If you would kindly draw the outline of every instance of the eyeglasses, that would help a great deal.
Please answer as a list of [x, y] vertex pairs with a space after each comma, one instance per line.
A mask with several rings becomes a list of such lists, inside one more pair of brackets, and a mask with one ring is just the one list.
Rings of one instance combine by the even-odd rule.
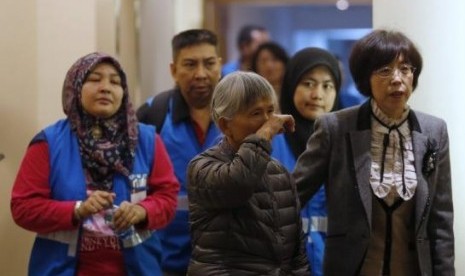
[[374, 73], [378, 75], [379, 77], [386, 78], [392, 77], [396, 71], [400, 72], [401, 77], [408, 77], [412, 76], [416, 69], [416, 68], [411, 65], [407, 64], [402, 64], [398, 67], [391, 67], [387, 66], [381, 67], [381, 68], [374, 71]]

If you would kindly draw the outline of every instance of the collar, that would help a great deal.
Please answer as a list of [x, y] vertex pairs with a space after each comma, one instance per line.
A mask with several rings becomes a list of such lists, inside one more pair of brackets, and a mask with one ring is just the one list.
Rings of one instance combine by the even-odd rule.
[[172, 119], [174, 123], [178, 123], [185, 120], [190, 120], [189, 106], [187, 104], [181, 93], [180, 89], [177, 86], [174, 90], [174, 93], [172, 99]]
[[411, 108], [407, 105], [399, 119], [393, 119], [387, 116], [379, 107], [376, 102], [372, 99], [370, 101], [373, 114], [377, 120], [378, 120], [384, 125], [389, 128], [393, 127], [397, 127], [403, 124], [406, 120], [408, 116], [410, 109]]
[[[370, 105], [371, 98], [366, 101], [366, 102], [362, 104], [359, 108], [357, 119], [357, 129], [360, 130], [366, 130], [371, 129], [371, 120], [372, 112], [371, 103]], [[407, 117], [411, 131], [416, 131], [422, 133], [421, 128], [417, 118], [414, 111], [410, 110]]]

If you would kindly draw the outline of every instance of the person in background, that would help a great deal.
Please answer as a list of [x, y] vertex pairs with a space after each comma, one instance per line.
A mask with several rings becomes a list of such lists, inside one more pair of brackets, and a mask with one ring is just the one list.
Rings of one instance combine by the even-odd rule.
[[188, 274], [193, 276], [220, 275], [309, 275], [308, 264], [301, 225], [299, 200], [294, 182], [289, 173], [282, 165], [270, 156], [272, 138], [282, 131], [294, 131], [294, 121], [291, 115], [275, 114], [276, 96], [272, 87], [263, 77], [251, 72], [236, 72], [227, 76], [218, 84], [213, 95], [211, 111], [213, 119], [224, 134], [222, 141], [217, 145], [195, 157], [188, 166], [188, 188], [191, 232], [192, 236], [193, 252]]
[[186, 275], [187, 269], [191, 254], [191, 241], [189, 233], [188, 216], [188, 204], [186, 182], [186, 173], [188, 162], [196, 155], [217, 143], [221, 132], [212, 121], [210, 115], [210, 103], [213, 91], [221, 76], [221, 59], [218, 55], [217, 46], [217, 36], [210, 31], [202, 29], [185, 30], [172, 38], [172, 49], [173, 61], [170, 66], [172, 76], [176, 84], [175, 88], [165, 91], [150, 99], [138, 109], [137, 116], [141, 122], [155, 125], [167, 148], [169, 154], [174, 165], [175, 173], [181, 185], [181, 189], [178, 196], [178, 205], [175, 219], [165, 229], [158, 231], [161, 240], [163, 251], [162, 267], [166, 275]]
[[222, 76], [225, 76], [230, 73], [236, 71], [250, 71], [252, 64], [252, 58], [254, 54], [257, 49], [261, 44], [269, 41], [270, 37], [269, 33], [267, 29], [261, 26], [255, 25], [244, 25], [241, 29], [237, 37], [237, 48], [239, 52], [239, 60], [231, 61], [223, 65], [222, 70]]
[[256, 51], [252, 59], [252, 65], [251, 70], [257, 73], [267, 79], [273, 87], [279, 101], [280, 100], [281, 88], [287, 63], [289, 59], [285, 49], [278, 44], [274, 42], [267, 42], [260, 45]]
[[[273, 151], [272, 156], [280, 161], [291, 171], [293, 170], [297, 159], [304, 151], [307, 142], [312, 133], [315, 120], [324, 114], [337, 110], [337, 100], [341, 85], [341, 75], [336, 58], [326, 50], [318, 48], [310, 47], [298, 51], [289, 61], [284, 79], [280, 104], [282, 113], [292, 115], [296, 123], [295, 132], [286, 132], [283, 137], [277, 136], [273, 141]], [[327, 222], [327, 215], [325, 191], [323, 185], [316, 194], [309, 200], [301, 201], [302, 209], [303, 228], [307, 238], [306, 243], [307, 254], [312, 270], [312, 275], [323, 275], [324, 240], [326, 236]]]
[[362, 105], [323, 115], [315, 123], [315, 130], [308, 142], [306, 149], [299, 158], [294, 171], [300, 198], [304, 202], [311, 198], [324, 182], [327, 196], [328, 222], [324, 262], [324, 275], [455, 275], [454, 254], [453, 213], [449, 143], [446, 123], [441, 119], [412, 109], [407, 103], [418, 82], [422, 67], [422, 58], [413, 42], [401, 32], [379, 29], [371, 32], [355, 43], [350, 56], [350, 71], [359, 91], [370, 99]]
[[158, 237], [153, 231], [167, 225], [174, 216], [179, 185], [175, 177], [172, 165], [163, 143], [153, 127], [138, 124], [130, 101], [125, 73], [116, 59], [103, 53], [91, 53], [77, 60], [68, 71], [63, 86], [63, 108], [67, 117], [44, 129], [32, 140], [23, 159], [14, 184], [11, 197], [11, 209], [13, 218], [18, 225], [37, 234], [32, 250], [29, 265], [29, 275], [161, 275], [160, 263], [161, 250]]

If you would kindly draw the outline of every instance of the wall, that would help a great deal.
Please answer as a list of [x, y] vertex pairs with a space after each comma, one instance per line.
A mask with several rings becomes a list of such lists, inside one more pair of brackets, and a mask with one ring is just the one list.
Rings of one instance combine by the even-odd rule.
[[174, 23], [172, 19], [174, 12], [174, 5], [173, 1], [146, 1], [142, 0], [140, 3], [139, 17], [140, 23], [139, 35], [140, 77], [141, 95], [140, 102], [135, 105], [138, 106], [147, 98], [155, 94], [172, 87], [171, 77], [169, 67], [171, 60], [171, 46], [170, 42], [174, 32]]
[[202, 10], [203, 0], [185, 0], [163, 1], [147, 1], [139, 0], [140, 4], [139, 16], [140, 26], [139, 32], [140, 74], [140, 96], [136, 106], [138, 106], [145, 101], [145, 99], [170, 88], [174, 86], [170, 71], [170, 64], [172, 60], [171, 40], [174, 35], [182, 31], [189, 29], [202, 27]]
[[[36, 23], [37, 16], [36, 11], [36, 5], [34, 1], [25, 1], [5, 0], [0, 3], [0, 42], [0, 76], [2, 87], [0, 94], [0, 152], [5, 153], [5, 158], [0, 163], [0, 243], [2, 247], [0, 254], [0, 275], [25, 275], [25, 268], [29, 251], [32, 234], [16, 227], [11, 219], [9, 203], [9, 197], [14, 178], [25, 147], [37, 128], [37, 120], [33, 117], [37, 116], [37, 87], [38, 77], [37, 64], [38, 58], [35, 45], [37, 44]], [[23, 20], [28, 17], [28, 21]]]

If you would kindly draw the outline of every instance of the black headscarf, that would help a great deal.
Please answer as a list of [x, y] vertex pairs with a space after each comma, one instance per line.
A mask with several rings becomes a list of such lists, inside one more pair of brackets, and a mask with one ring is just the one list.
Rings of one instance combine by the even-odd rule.
[[300, 50], [290, 59], [287, 65], [281, 92], [280, 105], [281, 113], [286, 114], [290, 114], [294, 117], [296, 124], [296, 128], [295, 132], [285, 134], [286, 138], [289, 143], [296, 158], [305, 150], [307, 141], [313, 132], [313, 128], [314, 120], [309, 120], [303, 117], [297, 110], [294, 104], [294, 96], [296, 88], [304, 74], [317, 66], [323, 65], [327, 67], [331, 73], [335, 82], [336, 94], [335, 102], [332, 111], [338, 110], [338, 96], [341, 85], [341, 74], [338, 61], [331, 53], [323, 49], [311, 47]]

